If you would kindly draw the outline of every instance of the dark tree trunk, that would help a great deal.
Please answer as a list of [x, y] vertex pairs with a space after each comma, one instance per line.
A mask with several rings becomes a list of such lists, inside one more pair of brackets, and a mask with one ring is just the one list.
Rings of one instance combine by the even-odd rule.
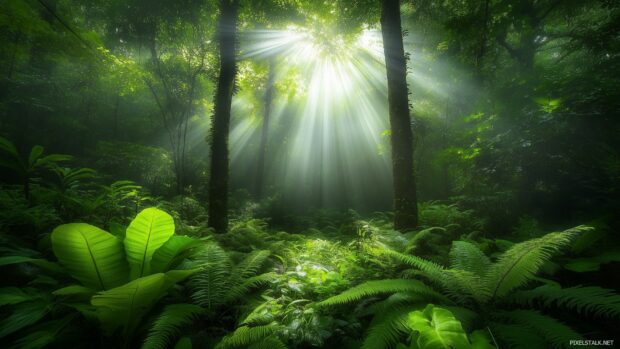
[[263, 196], [264, 177], [265, 167], [265, 162], [267, 151], [267, 147], [269, 127], [272, 104], [273, 99], [275, 71], [274, 61], [273, 60], [269, 62], [268, 73], [268, 78], [264, 101], [265, 104], [264, 109], [263, 123], [261, 133], [261, 137], [259, 149], [255, 187], [255, 196], [257, 200], [261, 200]]
[[391, 137], [394, 197], [394, 229], [404, 231], [414, 229], [417, 225], [417, 203], [413, 164], [413, 146], [411, 124], [409, 112], [406, 60], [403, 45], [399, 0], [382, 0], [381, 24], [387, 73], [389, 116], [391, 128]]
[[218, 36], [220, 59], [220, 69], [216, 94], [214, 112], [212, 123], [210, 180], [209, 185], [209, 214], [208, 225], [220, 234], [226, 232], [228, 225], [228, 181], [229, 173], [228, 142], [231, 112], [231, 105], [234, 88], [236, 72], [236, 59], [235, 55], [236, 39], [236, 27], [238, 4], [238, 0], [220, 0], [220, 16], [218, 26]]
[[482, 31], [478, 51], [475, 58], [476, 70], [475, 74], [475, 78], [478, 84], [482, 85], [484, 79], [483, 68], [483, 62], [486, 51], [487, 44], [488, 38], [489, 25], [490, 11], [490, 0], [484, 0], [482, 15]]

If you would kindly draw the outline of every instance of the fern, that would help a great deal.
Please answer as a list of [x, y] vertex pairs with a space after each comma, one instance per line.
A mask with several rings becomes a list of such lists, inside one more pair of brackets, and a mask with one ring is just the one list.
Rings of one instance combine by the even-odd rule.
[[409, 313], [414, 310], [410, 307], [400, 307], [393, 308], [375, 317], [370, 325], [370, 328], [363, 344], [362, 349], [390, 349], [411, 331], [407, 323]]
[[167, 306], [154, 322], [142, 347], [144, 349], [164, 349], [168, 347], [176, 335], [181, 331], [183, 327], [192, 323], [196, 317], [202, 313], [202, 308], [196, 305], [188, 304], [173, 304]]
[[403, 263], [421, 270], [433, 281], [439, 282], [443, 282], [443, 275], [444, 267], [438, 264], [413, 255], [409, 255], [397, 252], [389, 249], [386, 249], [381, 252], [384, 254], [392, 257]]
[[192, 295], [193, 300], [199, 305], [208, 309], [212, 309], [221, 304], [227, 297], [231, 266], [230, 259], [224, 250], [216, 244], [212, 243], [206, 245], [199, 257], [199, 261], [203, 266], [200, 272], [195, 275], [192, 279], [192, 284], [194, 291]]
[[384, 280], [368, 281], [343, 292], [318, 303], [318, 306], [328, 306], [355, 302], [363, 298], [385, 294], [401, 292], [409, 292], [436, 299], [448, 300], [444, 296], [437, 292], [420, 281], [404, 279], [386, 279]]
[[485, 282], [486, 286], [490, 292], [491, 299], [504, 296], [516, 288], [521, 286], [533, 278], [545, 262], [546, 262], [558, 251], [563, 247], [569, 244], [576, 235], [591, 228], [578, 225], [578, 227], [560, 232], [548, 234], [540, 238], [528, 240], [514, 245], [500, 256], [498, 261], [491, 266], [485, 276]]
[[273, 324], [257, 326], [254, 327], [244, 326], [239, 327], [231, 334], [226, 336], [216, 345], [216, 349], [239, 348], [245, 348], [270, 336], [278, 330], [277, 326]]
[[620, 318], [620, 296], [612, 290], [598, 287], [585, 287], [579, 286], [567, 288], [561, 288], [557, 286], [549, 285], [544, 285], [531, 290], [517, 292], [506, 299], [506, 301], [528, 306], [537, 305], [547, 307], [553, 307], [569, 309], [581, 314], [605, 317]]
[[502, 319], [507, 320], [512, 323], [531, 328], [535, 332], [544, 339], [546, 343], [550, 343], [554, 348], [567, 347], [570, 340], [581, 339], [581, 335], [559, 321], [551, 317], [546, 316], [536, 311], [530, 310], [514, 310], [512, 311], [498, 312], [493, 316]]
[[469, 271], [457, 269], [449, 269], [444, 271], [443, 285], [445, 294], [461, 303], [471, 302], [472, 299], [479, 303], [483, 303], [485, 299], [488, 299], [489, 293], [485, 287], [481, 278], [477, 275]]
[[384, 300], [371, 304], [359, 312], [360, 316], [364, 316], [368, 315], [385, 313], [393, 311], [396, 309], [406, 305], [422, 304], [426, 301], [426, 297], [422, 297], [416, 294], [408, 293], [402, 292], [404, 293], [395, 293], [391, 295]]
[[242, 281], [240, 284], [232, 285], [231, 286], [226, 297], [226, 301], [237, 299], [244, 296], [252, 289], [268, 283], [276, 279], [277, 274], [273, 273], [266, 273], [260, 275], [254, 276]]
[[232, 274], [236, 277], [241, 280], [252, 277], [252, 276], [256, 275], [259, 270], [265, 262], [270, 255], [270, 251], [264, 250], [257, 250], [259, 251], [254, 251], [248, 255], [245, 259], [235, 266]]
[[453, 241], [450, 253], [451, 268], [468, 271], [477, 275], [483, 275], [490, 265], [491, 263], [488, 257], [474, 244], [463, 241]]

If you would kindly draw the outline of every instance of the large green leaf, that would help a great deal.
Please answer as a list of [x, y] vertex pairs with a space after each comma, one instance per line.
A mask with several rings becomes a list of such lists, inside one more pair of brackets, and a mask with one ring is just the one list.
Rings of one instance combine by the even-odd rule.
[[96, 227], [83, 223], [73, 223], [59, 226], [52, 233], [51, 237], [53, 250], [60, 263], [64, 265], [72, 276], [88, 287], [97, 290], [110, 289], [123, 284], [127, 281], [127, 267], [121, 242], [118, 238]]
[[172, 271], [168, 273], [159, 273], [139, 278], [119, 287], [102, 292], [92, 297], [91, 304], [96, 308], [97, 316], [105, 332], [111, 334], [120, 327], [126, 337], [133, 331], [140, 322], [142, 318], [159, 299], [165, 295], [168, 289], [176, 283], [184, 279], [197, 270], [184, 270], [182, 271]]
[[150, 274], [151, 261], [156, 250], [162, 246], [174, 233], [174, 222], [172, 217], [167, 213], [156, 208], [147, 208], [139, 213], [126, 230], [126, 234], [124, 242], [130, 269], [130, 275], [132, 280]]
[[408, 320], [410, 327], [418, 333], [412, 337], [412, 348], [427, 349], [467, 349], [471, 347], [466, 334], [463, 329], [460, 323], [449, 310], [437, 307], [429, 303], [423, 311], [414, 311], [409, 314]]
[[177, 265], [191, 253], [191, 249], [202, 244], [202, 241], [186, 236], [175, 236], [173, 235], [158, 249], [155, 252], [151, 261], [151, 267], [150, 271], [153, 273], [164, 272], [169, 270]]

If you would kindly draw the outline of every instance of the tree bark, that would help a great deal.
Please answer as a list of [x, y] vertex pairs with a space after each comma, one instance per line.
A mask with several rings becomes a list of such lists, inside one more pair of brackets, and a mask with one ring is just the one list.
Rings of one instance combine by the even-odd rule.
[[238, 0], [220, 0], [220, 16], [218, 26], [218, 36], [220, 59], [220, 68], [215, 99], [214, 115], [212, 120], [211, 155], [211, 160], [209, 190], [209, 214], [208, 225], [218, 233], [226, 232], [228, 225], [228, 188], [229, 154], [228, 145], [231, 111], [231, 105], [237, 68], [235, 55], [236, 43], [236, 27], [238, 4]]
[[265, 161], [267, 153], [267, 147], [269, 127], [273, 99], [275, 72], [275, 65], [273, 60], [269, 61], [268, 74], [268, 79], [265, 93], [264, 102], [265, 103], [264, 108], [263, 122], [257, 164], [257, 169], [255, 187], [255, 196], [257, 200], [261, 200], [263, 196]]
[[399, 0], [382, 0], [381, 24], [386, 65], [389, 115], [391, 130], [392, 162], [393, 172], [394, 206], [394, 228], [402, 232], [416, 228], [418, 222], [416, 190], [414, 174], [413, 155], [413, 139], [409, 109], [406, 61], [403, 44]]

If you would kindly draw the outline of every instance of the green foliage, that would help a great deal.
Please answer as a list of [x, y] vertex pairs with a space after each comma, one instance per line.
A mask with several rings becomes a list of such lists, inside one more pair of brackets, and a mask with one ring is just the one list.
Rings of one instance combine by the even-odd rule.
[[421, 311], [415, 311], [408, 314], [408, 324], [415, 333], [412, 338], [412, 342], [415, 342], [417, 348], [423, 349], [460, 348], [466, 349], [471, 347], [467, 335], [464, 331], [459, 321], [454, 317], [450, 311], [429, 304]]
[[507, 301], [516, 303], [525, 306], [541, 306], [547, 308], [552, 307], [571, 310], [586, 316], [602, 316], [612, 318], [616, 318], [620, 317], [620, 297], [615, 291], [598, 287], [590, 286], [580, 286], [564, 288], [551, 285], [544, 285], [530, 290], [525, 290], [516, 292], [508, 297]]
[[151, 262], [153, 255], [174, 233], [174, 222], [171, 216], [164, 212], [155, 208], [148, 208], [139, 213], [127, 228], [124, 243], [130, 268], [130, 275], [132, 280], [150, 274]]
[[190, 304], [173, 304], [165, 307], [154, 322], [142, 346], [143, 349], [165, 349], [184, 328], [184, 327], [192, 324], [203, 311], [201, 307]]
[[100, 292], [91, 298], [91, 303], [95, 308], [96, 315], [107, 334], [113, 334], [116, 329], [121, 327], [123, 336], [127, 337], [131, 335], [136, 328], [140, 323], [143, 317], [158, 300], [166, 294], [167, 290], [175, 284], [183, 280], [195, 272], [194, 270], [175, 270], [165, 273], [159, 273], [139, 278], [121, 286], [108, 290]]
[[226, 252], [218, 245], [214, 243], [207, 243], [197, 257], [197, 262], [201, 266], [199, 272], [191, 279], [192, 298], [197, 304], [207, 309], [213, 316], [218, 308], [243, 298], [250, 290], [268, 282], [273, 279], [273, 275], [268, 273], [258, 274], [270, 253], [266, 251], [255, 251], [235, 266]]
[[331, 297], [318, 303], [319, 306], [326, 306], [350, 303], [355, 302], [367, 297], [401, 292], [409, 292], [431, 297], [443, 298], [443, 296], [439, 294], [432, 289], [421, 282], [416, 280], [396, 279], [388, 279], [384, 280], [370, 281], [354, 287], [336, 296]]
[[59, 226], [53, 231], [51, 236], [54, 252], [60, 263], [64, 265], [72, 276], [88, 287], [98, 290], [104, 290], [113, 288], [123, 284], [127, 281], [128, 270], [121, 241], [116, 237], [96, 227], [83, 223], [73, 223]]
[[544, 263], [548, 260], [563, 247], [567, 246], [578, 234], [592, 228], [581, 226], [558, 233], [550, 233], [541, 238], [529, 240], [515, 245], [499, 257], [498, 261], [490, 267], [484, 278], [492, 299], [505, 296], [514, 289], [524, 284], [531, 279], [540, 269]]
[[216, 347], [217, 349], [240, 348], [248, 347], [251, 345], [260, 345], [259, 343], [266, 340], [268, 342], [262, 345], [275, 343], [277, 344], [273, 348], [286, 347], [275, 338], [271, 337], [277, 330], [277, 327], [270, 324], [269, 325], [253, 326], [255, 327], [242, 326], [238, 328], [231, 334], [223, 338]]
[[44, 299], [38, 299], [28, 302], [21, 302], [12, 308], [11, 314], [0, 321], [0, 338], [3, 338], [23, 328], [34, 324], [40, 320], [51, 310], [49, 300]]
[[[453, 313], [469, 323], [476, 323], [493, 317], [493, 323], [484, 324], [498, 330], [498, 339], [504, 343], [516, 343], [520, 340], [512, 332], [529, 326], [533, 344], [538, 340], [556, 346], [577, 333], [572, 329], [552, 318], [530, 310], [502, 310], [510, 304], [563, 308], [589, 315], [600, 315], [617, 317], [617, 304], [620, 296], [608, 290], [597, 288], [564, 288], [548, 285], [531, 290], [522, 290], [528, 282], [534, 281], [543, 264], [562, 248], [568, 246], [579, 234], [589, 231], [589, 227], [579, 226], [562, 232], [550, 233], [542, 237], [515, 244], [499, 256], [493, 263], [472, 243], [455, 241], [450, 252], [451, 265], [449, 269], [415, 256], [406, 255], [395, 251], [381, 251], [382, 255], [390, 256], [419, 270], [419, 274], [430, 282], [431, 287], [420, 281], [404, 279], [371, 281], [354, 287], [338, 295], [322, 301], [318, 305], [346, 304], [359, 301], [364, 298], [386, 294], [394, 294], [384, 301], [377, 303], [382, 306], [368, 308], [371, 314], [380, 319], [391, 313], [401, 314], [415, 306], [422, 300], [439, 302], [449, 306], [455, 304], [466, 309]], [[393, 319], [375, 322], [366, 339], [378, 348], [393, 345], [404, 330], [402, 319], [395, 315]], [[485, 348], [490, 342], [477, 338], [478, 345]], [[410, 297], [395, 296], [403, 292]], [[426, 338], [417, 345], [426, 345]]]
[[72, 157], [68, 155], [52, 154], [43, 157], [44, 149], [41, 145], [36, 145], [32, 147], [27, 158], [22, 158], [13, 143], [4, 137], [0, 137], [0, 150], [2, 150], [4, 158], [0, 162], [0, 166], [8, 168], [14, 171], [18, 174], [25, 180], [30, 180], [30, 176], [34, 175], [37, 170], [48, 168], [49, 169], [57, 163], [70, 160]]
[[[127, 234], [132, 240], [130, 248], [141, 248], [143, 256], [149, 252], [151, 258], [145, 259], [152, 274], [130, 280], [129, 275], [131, 260], [126, 259], [126, 251], [120, 238], [93, 226], [83, 223], [72, 223], [58, 226], [50, 236], [52, 250], [69, 275], [83, 284], [60, 287], [56, 278], [65, 276], [65, 270], [55, 263], [39, 258], [36, 252], [15, 249], [12, 256], [0, 257], [0, 264], [5, 265], [33, 264], [50, 274], [38, 276], [42, 290], [30, 289], [4, 288], [0, 294], [0, 304], [12, 306], [11, 324], [3, 324], [1, 329], [6, 335], [28, 326], [34, 330], [40, 328], [41, 342], [43, 346], [46, 339], [54, 336], [68, 324], [72, 317], [61, 318], [62, 326], [53, 323], [46, 327], [39, 322], [53, 310], [69, 307], [76, 309], [86, 318], [96, 320], [109, 338], [121, 331], [117, 341], [129, 343], [136, 334], [144, 318], [161, 298], [168, 294], [168, 290], [194, 273], [197, 269], [172, 270], [184, 260], [192, 256], [192, 252], [201, 242], [184, 236], [174, 236], [172, 220], [165, 212], [153, 208], [142, 211], [134, 221], [139, 223], [130, 225], [131, 231]], [[163, 317], [151, 334], [154, 345], [176, 334], [173, 326], [181, 326], [174, 322], [177, 308], [173, 307]], [[163, 234], [168, 240], [155, 249], [149, 243], [159, 243]], [[171, 315], [174, 319], [170, 320], [166, 317]], [[53, 297], [45, 296], [49, 292]], [[90, 301], [90, 305], [82, 303]]]

